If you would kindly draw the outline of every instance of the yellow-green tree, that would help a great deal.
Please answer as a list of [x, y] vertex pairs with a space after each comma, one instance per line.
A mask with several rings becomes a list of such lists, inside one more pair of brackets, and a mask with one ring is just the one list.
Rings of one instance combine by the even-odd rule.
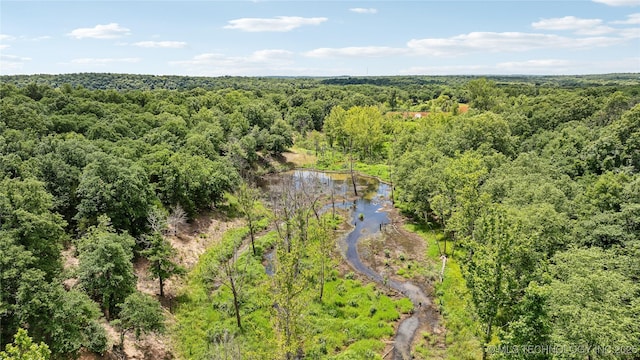
[[50, 358], [51, 352], [46, 344], [42, 343], [34, 343], [33, 341], [25, 329], [19, 329], [14, 338], [14, 343], [7, 345], [5, 351], [0, 352], [0, 359], [7, 360], [47, 360]]
[[345, 115], [344, 132], [351, 146], [351, 150], [356, 152], [364, 159], [382, 158], [382, 147], [384, 140], [383, 123], [384, 119], [379, 109], [373, 106], [363, 107], [356, 106], [348, 110]]

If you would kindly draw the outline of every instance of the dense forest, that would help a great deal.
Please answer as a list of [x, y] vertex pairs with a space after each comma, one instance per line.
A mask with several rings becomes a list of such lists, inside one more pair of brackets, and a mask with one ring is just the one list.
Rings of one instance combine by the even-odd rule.
[[[393, 296], [347, 270], [335, 244], [346, 215], [317, 212], [328, 196], [290, 183], [278, 200], [255, 187], [264, 175], [290, 168], [284, 154], [306, 154], [314, 161], [296, 165], [328, 170], [354, 170], [379, 177], [393, 185], [395, 205], [416, 231], [451, 261], [444, 278], [456, 280], [464, 304], [457, 307], [447, 300], [453, 290], [451, 282], [437, 280], [425, 264], [408, 265], [435, 283], [433, 296], [447, 333], [440, 352], [415, 348], [414, 358], [579, 359], [632, 359], [640, 356], [640, 79], [638, 74], [536, 77], [207, 78], [86, 73], [65, 75], [2, 76], [0, 90], [0, 337], [0, 359], [65, 359], [93, 353], [126, 356], [122, 345], [151, 333], [164, 333], [170, 348], [163, 356], [188, 359], [247, 358], [382, 359], [398, 320], [413, 311], [411, 302]], [[200, 233], [193, 237], [208, 244], [199, 258], [188, 262], [175, 247], [178, 236], [206, 217], [223, 217], [230, 228], [215, 237]], [[142, 290], [136, 264], [142, 261], [156, 288]], [[270, 248], [277, 260], [273, 274], [265, 274], [262, 264]], [[533, 345], [556, 351], [522, 351]]]

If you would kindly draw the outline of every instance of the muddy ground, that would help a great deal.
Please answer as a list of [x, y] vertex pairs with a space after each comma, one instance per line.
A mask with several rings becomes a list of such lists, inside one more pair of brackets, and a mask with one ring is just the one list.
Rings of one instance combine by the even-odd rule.
[[[384, 226], [382, 232], [362, 239], [358, 245], [358, 251], [363, 262], [372, 269], [387, 279], [402, 282], [410, 282], [405, 288], [405, 295], [394, 291], [394, 298], [402, 298], [411, 291], [414, 299], [419, 298], [413, 286], [418, 286], [428, 298], [419, 301], [419, 305], [414, 308], [418, 316], [408, 321], [403, 321], [410, 316], [405, 314], [396, 327], [396, 336], [409, 337], [415, 328], [420, 323], [412, 340], [411, 352], [416, 360], [422, 358], [415, 350], [420, 343], [429, 348], [429, 359], [439, 359], [444, 358], [445, 340], [444, 336], [445, 330], [442, 326], [442, 320], [437, 308], [434, 304], [435, 300], [433, 285], [437, 278], [438, 265], [426, 256], [427, 245], [424, 239], [413, 233], [406, 231], [403, 225], [406, 220], [395, 208], [386, 207], [391, 223]], [[382, 355], [387, 359], [402, 359], [402, 356], [393, 351], [394, 341], [388, 341]]]

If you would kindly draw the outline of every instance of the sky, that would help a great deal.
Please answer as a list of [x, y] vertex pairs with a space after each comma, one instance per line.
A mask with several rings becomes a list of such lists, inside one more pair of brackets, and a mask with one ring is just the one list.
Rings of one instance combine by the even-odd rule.
[[0, 74], [52, 74], [90, 72], [206, 76], [347, 76], [422, 75], [564, 75], [630, 72], [640, 73], [640, 0], [503, 1], [457, 0], [421, 1], [261, 1], [152, 1], [22, 1], [0, 0]]

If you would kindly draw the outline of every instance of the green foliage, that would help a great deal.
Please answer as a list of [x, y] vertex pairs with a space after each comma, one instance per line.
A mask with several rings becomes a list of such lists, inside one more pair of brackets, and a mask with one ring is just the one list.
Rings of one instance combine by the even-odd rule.
[[15, 335], [13, 344], [7, 344], [5, 351], [0, 352], [0, 358], [7, 360], [46, 360], [50, 359], [50, 355], [51, 353], [46, 344], [43, 343], [35, 344], [28, 334], [26, 330], [20, 328]]
[[172, 260], [175, 255], [175, 250], [167, 240], [162, 235], [162, 234], [157, 231], [146, 237], [148, 247], [140, 252], [150, 261], [149, 272], [153, 278], [159, 280], [159, 286], [160, 296], [164, 297], [164, 281], [174, 275], [180, 275], [184, 273], [185, 269]]
[[337, 106], [332, 109], [330, 114], [325, 118], [323, 128], [324, 133], [326, 134], [329, 146], [333, 148], [334, 144], [338, 145], [344, 149], [347, 147], [347, 138], [346, 134], [344, 130], [344, 125], [346, 122], [346, 112], [341, 106]]
[[34, 276], [42, 276], [44, 272], [34, 267], [35, 257], [21, 245], [17, 244], [14, 238], [7, 235], [6, 231], [0, 231], [0, 265], [0, 281], [2, 285], [0, 288], [0, 319], [3, 325], [0, 331], [3, 339], [10, 338], [18, 329], [21, 325], [16, 313], [18, 298], [18, 290], [25, 281]]
[[16, 245], [31, 253], [35, 262], [33, 266], [45, 272], [49, 280], [61, 269], [60, 255], [61, 245], [64, 238], [64, 222], [59, 215], [51, 212], [53, 205], [53, 197], [45, 191], [43, 183], [34, 179], [2, 179], [0, 183], [0, 216], [3, 220], [0, 224], [0, 230], [3, 234], [3, 238], [10, 238], [14, 240]]
[[98, 153], [93, 160], [85, 167], [77, 189], [77, 193], [80, 200], [76, 219], [87, 225], [92, 225], [96, 224], [98, 216], [102, 214], [109, 216], [115, 228], [119, 230], [125, 230], [134, 235], [138, 235], [146, 229], [146, 221], [148, 208], [152, 200], [152, 193], [147, 176], [142, 167], [127, 160], [104, 154]]
[[177, 152], [166, 160], [168, 164], [159, 168], [157, 191], [162, 202], [170, 206], [181, 205], [191, 218], [199, 211], [208, 209], [222, 200], [225, 192], [234, 189], [239, 182], [239, 177], [237, 172], [226, 159], [211, 160], [205, 157]]
[[383, 158], [383, 154], [381, 154], [382, 146], [384, 141], [383, 124], [383, 117], [379, 110], [375, 107], [353, 107], [347, 111], [345, 121], [343, 125], [345, 134], [349, 141], [349, 146], [359, 153], [361, 158], [372, 159], [379, 158]]
[[136, 287], [136, 279], [131, 261], [133, 257], [133, 247], [136, 241], [127, 234], [117, 234], [108, 224], [108, 218], [101, 217], [97, 226], [89, 229], [88, 234], [78, 243], [79, 259], [78, 277], [80, 285], [87, 293], [92, 298], [100, 303], [107, 319], [117, 310], [116, 306], [124, 301], [127, 296], [134, 292]]
[[496, 87], [496, 82], [484, 78], [469, 81], [466, 86], [469, 94], [470, 103], [472, 107], [481, 111], [488, 111], [493, 109], [500, 103], [501, 93]]
[[25, 281], [18, 292], [18, 305], [17, 316], [25, 324], [29, 324], [34, 338], [46, 340], [53, 355], [57, 357], [62, 356], [77, 356], [82, 348], [98, 353], [103, 353], [107, 348], [107, 338], [105, 330], [97, 321], [101, 314], [97, 305], [84, 293], [77, 290], [66, 291], [60, 284], [48, 284], [41, 278], [35, 277]]
[[360, 159], [367, 159], [371, 160], [384, 158], [387, 154], [382, 152], [385, 139], [385, 135], [383, 127], [385, 121], [379, 109], [373, 106], [364, 107], [358, 106], [353, 107], [346, 111], [342, 107], [338, 106], [333, 108], [331, 112], [326, 118], [324, 124], [324, 130], [327, 136], [328, 143], [331, 148], [335, 145], [339, 145], [343, 151], [355, 152], [359, 155]]
[[[268, 153], [279, 155], [295, 141], [317, 157], [319, 168], [337, 170], [353, 169], [393, 181], [397, 205], [419, 219], [442, 225], [452, 255], [442, 287], [459, 288], [442, 295], [449, 334], [448, 357], [457, 359], [478, 356], [478, 346], [471, 333], [487, 330], [465, 320], [475, 316], [486, 325], [490, 319], [497, 327], [488, 342], [518, 345], [537, 343], [637, 343], [637, 292], [640, 233], [640, 185], [640, 100], [636, 74], [560, 77], [383, 77], [319, 79], [158, 77], [91, 73], [3, 77], [0, 86], [0, 308], [0, 338], [6, 343], [24, 325], [36, 341], [46, 341], [54, 356], [74, 356], [80, 346], [99, 352], [106, 344], [95, 307], [85, 295], [62, 289], [61, 244], [73, 237], [81, 258], [80, 282], [105, 310], [115, 311], [136, 284], [130, 266], [133, 235], [144, 242], [151, 207], [185, 207], [191, 217], [224, 201], [224, 193], [235, 189], [241, 180], [270, 169], [260, 157]], [[392, 332], [385, 324], [397, 314], [396, 305], [364, 302], [363, 308], [351, 306], [363, 300], [365, 294], [335, 276], [320, 244], [323, 232], [310, 229], [297, 263], [305, 292], [301, 334], [305, 355], [321, 358], [335, 357], [372, 358], [381, 338]], [[222, 288], [193, 290], [194, 310], [179, 327], [184, 357], [214, 358], [221, 354], [248, 354], [249, 359], [276, 353], [271, 283], [257, 257], [240, 261], [249, 276], [248, 294], [239, 304], [241, 315], [256, 328], [233, 331], [232, 294]], [[230, 254], [251, 231], [246, 227], [224, 236], [218, 250]], [[280, 240], [271, 234], [254, 243], [259, 257]], [[389, 108], [431, 112], [418, 120], [383, 111]], [[156, 264], [171, 256], [162, 242], [153, 241]], [[349, 319], [355, 309], [371, 318], [382, 315], [378, 323]], [[603, 328], [611, 337], [580, 330], [579, 326]], [[433, 242], [430, 251], [438, 257], [446, 242]], [[500, 284], [493, 303], [484, 289]], [[114, 230], [100, 224], [100, 215], [110, 216]], [[470, 104], [469, 114], [456, 113], [457, 104]], [[490, 220], [496, 206], [501, 209], [500, 220]], [[326, 287], [322, 302], [315, 300], [322, 285]], [[203, 268], [198, 267], [192, 275], [202, 281]], [[330, 301], [330, 288], [341, 295]], [[329, 329], [319, 332], [319, 318]], [[111, 268], [117, 276], [101, 276]], [[256, 221], [262, 229], [269, 220]], [[422, 267], [411, 262], [412, 272]], [[201, 261], [214, 261], [207, 253]]]
[[[181, 298], [176, 314], [177, 324], [175, 328], [179, 341], [181, 353], [195, 359], [208, 358], [207, 339], [213, 342], [212, 348], [220, 350], [231, 346], [223, 340], [232, 336], [234, 345], [239, 347], [244, 358], [271, 359], [276, 351], [277, 336], [272, 327], [274, 307], [272, 280], [265, 273], [264, 266], [248, 251], [238, 257], [239, 268], [245, 276], [245, 294], [241, 303], [242, 322], [252, 325], [243, 327], [242, 333], [237, 331], [232, 303], [233, 296], [228, 286], [222, 286], [210, 293], [201, 277], [204, 267], [218, 259], [212, 255], [203, 256], [196, 269], [189, 276], [189, 284]], [[335, 270], [327, 270], [323, 302], [315, 301], [318, 283], [314, 281], [306, 286], [300, 296], [308, 300], [304, 302], [305, 335], [304, 352], [308, 358], [332, 358], [338, 355], [359, 358], [366, 355], [377, 354], [384, 344], [379, 340], [393, 335], [392, 322], [397, 320], [402, 312], [407, 312], [414, 307], [406, 300], [396, 302], [377, 291], [372, 284], [363, 287], [357, 280], [347, 280], [337, 276]], [[219, 250], [212, 249], [208, 254], [227, 248], [228, 244], [247, 235], [247, 227], [226, 231]], [[273, 231], [256, 239], [256, 249], [269, 248], [276, 244], [277, 232]]]
[[159, 302], [148, 295], [136, 291], [126, 297], [123, 303], [119, 305], [120, 310], [118, 319], [113, 322], [116, 327], [120, 329], [121, 335], [121, 345], [124, 334], [129, 331], [132, 331], [137, 339], [143, 334], [164, 332], [165, 327], [164, 320], [164, 316]]
[[[448, 257], [445, 269], [443, 281], [435, 284], [436, 301], [444, 320], [444, 325], [447, 330], [446, 359], [478, 359], [482, 357], [481, 344], [479, 338], [480, 328], [469, 290], [462, 274], [461, 261], [453, 257]], [[425, 225], [405, 224], [406, 230], [419, 234], [427, 243], [427, 255], [433, 262], [441, 263], [439, 247], [443, 246], [443, 233], [439, 230], [428, 230]], [[423, 354], [430, 347], [423, 344]], [[430, 354], [424, 357], [429, 358]], [[420, 351], [420, 345], [417, 350]]]
[[293, 137], [292, 130], [291, 126], [281, 119], [277, 119], [269, 129], [269, 133], [270, 133], [265, 141], [265, 150], [266, 150], [273, 154], [278, 155], [285, 151], [289, 147], [293, 144]]
[[259, 190], [254, 188], [249, 187], [246, 183], [240, 185], [237, 193], [238, 205], [240, 211], [247, 221], [253, 254], [256, 255], [255, 242], [254, 236], [257, 229], [257, 223], [262, 215], [256, 203], [259, 199], [260, 195]]
[[554, 343], [564, 346], [571, 344], [588, 348], [618, 346], [632, 348], [640, 342], [640, 327], [636, 321], [640, 315], [640, 307], [638, 307], [638, 297], [640, 290], [637, 283], [627, 276], [615, 265], [616, 259], [612, 252], [593, 247], [589, 249], [571, 249], [554, 257], [554, 264], [550, 270], [553, 278], [547, 288], [549, 299], [546, 307], [552, 324], [552, 338]]

